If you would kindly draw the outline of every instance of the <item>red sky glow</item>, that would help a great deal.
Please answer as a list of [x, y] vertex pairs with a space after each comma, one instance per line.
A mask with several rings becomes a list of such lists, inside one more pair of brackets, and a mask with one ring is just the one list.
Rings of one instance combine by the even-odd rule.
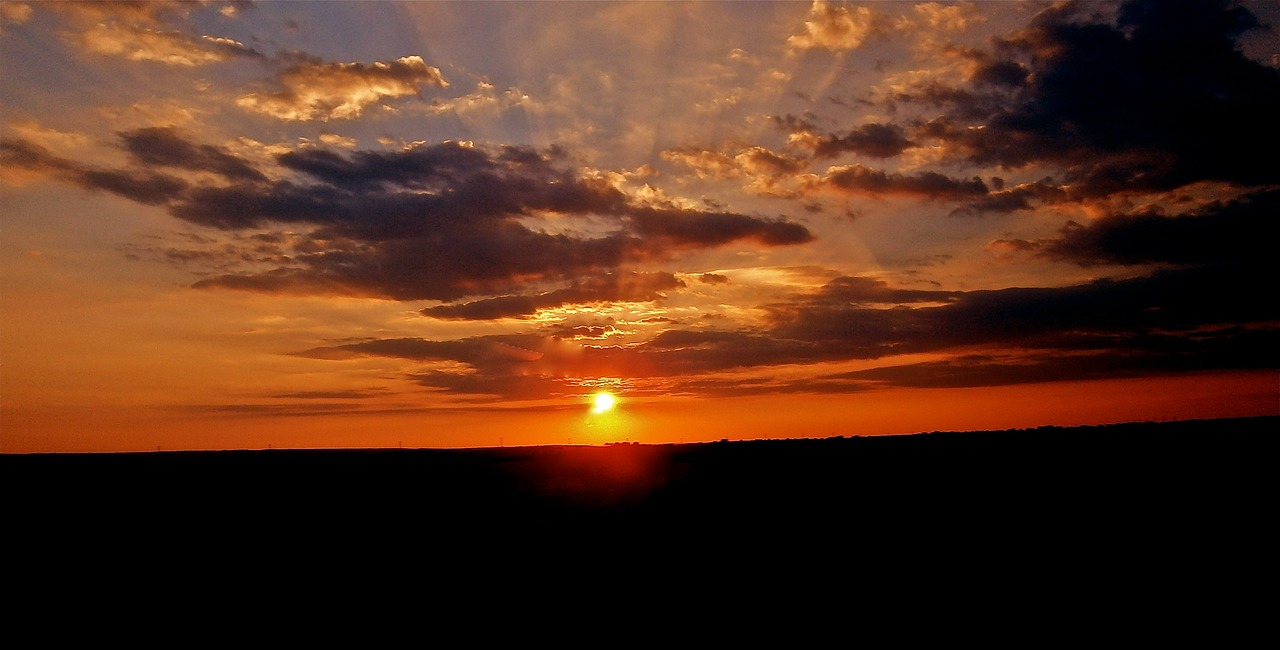
[[[393, 2], [4, 2], [0, 19], [0, 452], [507, 446], [868, 435], [1280, 414], [1280, 314], [1274, 294], [1280, 167], [1268, 162], [1280, 148], [1280, 13], [1275, 2]], [[592, 409], [599, 391], [617, 397], [614, 409]]]

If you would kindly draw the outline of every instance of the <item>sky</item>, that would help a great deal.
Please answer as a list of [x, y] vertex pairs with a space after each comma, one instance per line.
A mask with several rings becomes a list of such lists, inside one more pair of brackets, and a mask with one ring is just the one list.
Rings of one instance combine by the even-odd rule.
[[[1274, 2], [468, 2], [4, 2], [0, 4], [0, 452], [295, 448], [466, 447], [831, 437], [1280, 414], [1276, 239], [1280, 202], [1280, 5]], [[618, 399], [612, 410], [593, 407], [599, 391]]]

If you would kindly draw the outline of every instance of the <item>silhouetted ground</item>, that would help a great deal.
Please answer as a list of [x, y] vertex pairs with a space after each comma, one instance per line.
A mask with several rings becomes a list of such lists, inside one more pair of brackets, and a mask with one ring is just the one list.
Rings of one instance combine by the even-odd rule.
[[661, 445], [560, 446], [455, 450], [349, 450], [0, 455], [8, 565], [114, 581], [171, 567], [169, 588], [190, 584], [193, 574], [211, 585], [284, 584], [322, 593], [332, 579], [406, 580], [414, 590], [464, 584], [537, 592], [554, 584], [609, 589], [625, 583], [661, 590], [673, 599], [760, 597], [812, 598], [816, 588], [839, 595], [875, 584], [885, 598], [971, 598], [994, 589], [1005, 599], [1087, 588], [1091, 604], [1116, 614], [1128, 599], [1159, 597], [1167, 614], [1200, 604], [1209, 592], [1247, 614], [1248, 604], [1234, 601], [1243, 583], [1260, 582], [1273, 562], [1276, 477], [1273, 444], [1278, 417], [1007, 431]]

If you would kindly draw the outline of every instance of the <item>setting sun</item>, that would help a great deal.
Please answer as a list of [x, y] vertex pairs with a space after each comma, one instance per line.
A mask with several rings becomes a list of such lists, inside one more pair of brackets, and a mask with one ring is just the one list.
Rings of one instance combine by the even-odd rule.
[[617, 398], [608, 392], [598, 392], [592, 398], [592, 411], [595, 413], [604, 413], [613, 409], [617, 403]]

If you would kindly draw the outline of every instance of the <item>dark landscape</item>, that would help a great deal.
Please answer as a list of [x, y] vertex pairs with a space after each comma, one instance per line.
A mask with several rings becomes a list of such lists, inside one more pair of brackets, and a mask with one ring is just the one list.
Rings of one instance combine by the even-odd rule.
[[771, 534], [781, 530], [814, 536], [865, 523], [890, 523], [959, 535], [982, 527], [1059, 529], [1064, 535], [1103, 529], [1141, 531], [1149, 525], [1188, 532], [1207, 525], [1227, 534], [1257, 527], [1270, 511], [1275, 483], [1271, 440], [1279, 417], [1229, 419], [1019, 430], [652, 445], [623, 443], [594, 446], [551, 446], [459, 449], [388, 449], [258, 450], [84, 454], [8, 454], [0, 456], [9, 519], [64, 528], [199, 524], [213, 534], [231, 534], [248, 524], [277, 532], [357, 525], [373, 533], [423, 529], [460, 530], [569, 526], [645, 534], [679, 524], [681, 535], [720, 534], [727, 530]]
[[548, 590], [574, 588], [573, 598], [592, 601], [598, 593], [648, 599], [643, 590], [666, 589], [665, 603], [699, 606], [707, 601], [837, 604], [870, 595], [950, 606], [981, 597], [1025, 612], [1086, 589], [1091, 625], [1102, 615], [1128, 618], [1126, 607], [1159, 604], [1162, 617], [1224, 607], [1240, 618], [1261, 612], [1251, 587], [1263, 584], [1273, 558], [1276, 476], [1272, 440], [1280, 417], [1268, 417], [1024, 430], [660, 445], [549, 446], [520, 448], [296, 450], [0, 455], [10, 586], [36, 610], [91, 607], [126, 583], [147, 585], [147, 606], [183, 610], [188, 596], [205, 602], [215, 589], [236, 590], [236, 599], [262, 609], [284, 597], [311, 602], [353, 598], [351, 582], [387, 589], [422, 589], [420, 596], [463, 593], [476, 597], [548, 597]]

